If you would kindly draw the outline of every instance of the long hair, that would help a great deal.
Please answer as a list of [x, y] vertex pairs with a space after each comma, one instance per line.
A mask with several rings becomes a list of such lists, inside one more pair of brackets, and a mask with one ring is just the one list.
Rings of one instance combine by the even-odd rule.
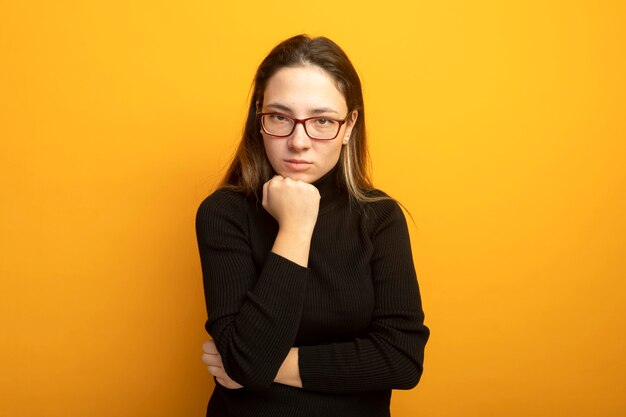
[[335, 82], [337, 87], [344, 97], [349, 111], [357, 110], [359, 114], [351, 133], [351, 140], [342, 147], [338, 163], [338, 178], [340, 186], [354, 199], [359, 202], [377, 201], [388, 197], [372, 193], [371, 168], [366, 139], [365, 118], [362, 90], [358, 74], [344, 51], [330, 39], [323, 37], [312, 38], [306, 35], [299, 35], [288, 39], [275, 46], [262, 62], [257, 70], [254, 80], [247, 118], [242, 138], [232, 162], [220, 185], [259, 198], [258, 193], [264, 183], [271, 178], [273, 171], [265, 152], [257, 115], [257, 103], [263, 103], [263, 95], [269, 80], [281, 68], [308, 65], [318, 66], [327, 72]]

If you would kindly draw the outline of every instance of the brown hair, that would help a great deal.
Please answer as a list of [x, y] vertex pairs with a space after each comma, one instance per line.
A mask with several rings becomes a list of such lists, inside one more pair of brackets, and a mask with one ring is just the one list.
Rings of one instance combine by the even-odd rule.
[[267, 55], [258, 68], [254, 80], [247, 118], [242, 138], [233, 160], [221, 184], [222, 187], [257, 196], [263, 184], [271, 178], [273, 171], [265, 152], [257, 116], [257, 103], [263, 103], [263, 95], [269, 79], [281, 68], [308, 65], [314, 65], [323, 69], [334, 79], [339, 90], [344, 96], [349, 111], [357, 110], [359, 114], [351, 134], [351, 140], [342, 148], [338, 163], [338, 176], [340, 185], [347, 191], [352, 198], [360, 202], [376, 201], [387, 198], [372, 194], [373, 187], [370, 175], [370, 163], [366, 140], [364, 105], [360, 80], [358, 74], [344, 51], [330, 39], [323, 37], [312, 38], [306, 35], [298, 35], [281, 42]]

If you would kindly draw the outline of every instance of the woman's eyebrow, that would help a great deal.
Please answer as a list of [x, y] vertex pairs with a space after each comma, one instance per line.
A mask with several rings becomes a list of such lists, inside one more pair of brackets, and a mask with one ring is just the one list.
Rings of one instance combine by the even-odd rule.
[[[320, 108], [316, 108], [308, 111], [309, 114], [313, 114], [332, 113], [339, 114], [339, 112], [331, 108], [327, 107], [324, 107]], [[268, 103], [267, 106], [275, 109], [291, 113], [293, 113], [293, 111], [290, 107], [280, 103]]]
[[267, 104], [267, 107], [270, 107], [275, 109], [280, 110], [287, 112], [291, 112], [292, 110], [287, 106], [283, 104], [279, 103], [271, 103]]
[[319, 108], [311, 110], [310, 113], [312, 114], [331, 113], [339, 114], [340, 113], [331, 108], [325, 107], [321, 108]]

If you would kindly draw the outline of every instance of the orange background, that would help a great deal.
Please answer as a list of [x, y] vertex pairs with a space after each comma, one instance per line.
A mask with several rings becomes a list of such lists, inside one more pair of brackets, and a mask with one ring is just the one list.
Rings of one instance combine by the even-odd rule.
[[301, 32], [332, 37], [348, 52], [363, 80], [376, 185], [400, 200], [411, 211], [413, 248], [431, 339], [427, 347], [424, 378], [415, 390], [394, 392], [393, 416], [619, 416], [626, 412], [626, 282], [626, 110], [624, 2], [616, 1], [491, 1], [385, 2], [372, 8], [355, 1], [328, 3], [266, 2], [140, 1], [3, 1], [0, 10], [0, 211], [0, 416], [202, 416], [213, 385], [200, 360], [205, 314], [194, 226], [195, 209], [220, 178], [241, 133], [251, 79], [263, 56], [280, 40]]

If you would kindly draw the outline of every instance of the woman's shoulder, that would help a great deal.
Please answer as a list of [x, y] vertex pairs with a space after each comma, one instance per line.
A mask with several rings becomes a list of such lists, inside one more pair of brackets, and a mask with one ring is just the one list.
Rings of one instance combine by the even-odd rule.
[[203, 217], [228, 216], [236, 215], [244, 210], [247, 200], [244, 194], [231, 189], [222, 187], [214, 191], [201, 202], [197, 210], [197, 218]]
[[394, 210], [396, 208], [400, 208], [400, 205], [397, 200], [382, 190], [375, 188], [365, 191], [367, 199], [364, 203], [365, 206], [371, 209], [378, 211]]
[[383, 221], [392, 218], [404, 217], [401, 205], [397, 200], [382, 190], [374, 188], [367, 191], [365, 194], [368, 200], [361, 204], [368, 216], [372, 221], [377, 222]]
[[209, 205], [234, 204], [240, 204], [246, 199], [244, 194], [229, 188], [224, 187], [220, 187], [207, 196], [201, 203], [201, 205]]

